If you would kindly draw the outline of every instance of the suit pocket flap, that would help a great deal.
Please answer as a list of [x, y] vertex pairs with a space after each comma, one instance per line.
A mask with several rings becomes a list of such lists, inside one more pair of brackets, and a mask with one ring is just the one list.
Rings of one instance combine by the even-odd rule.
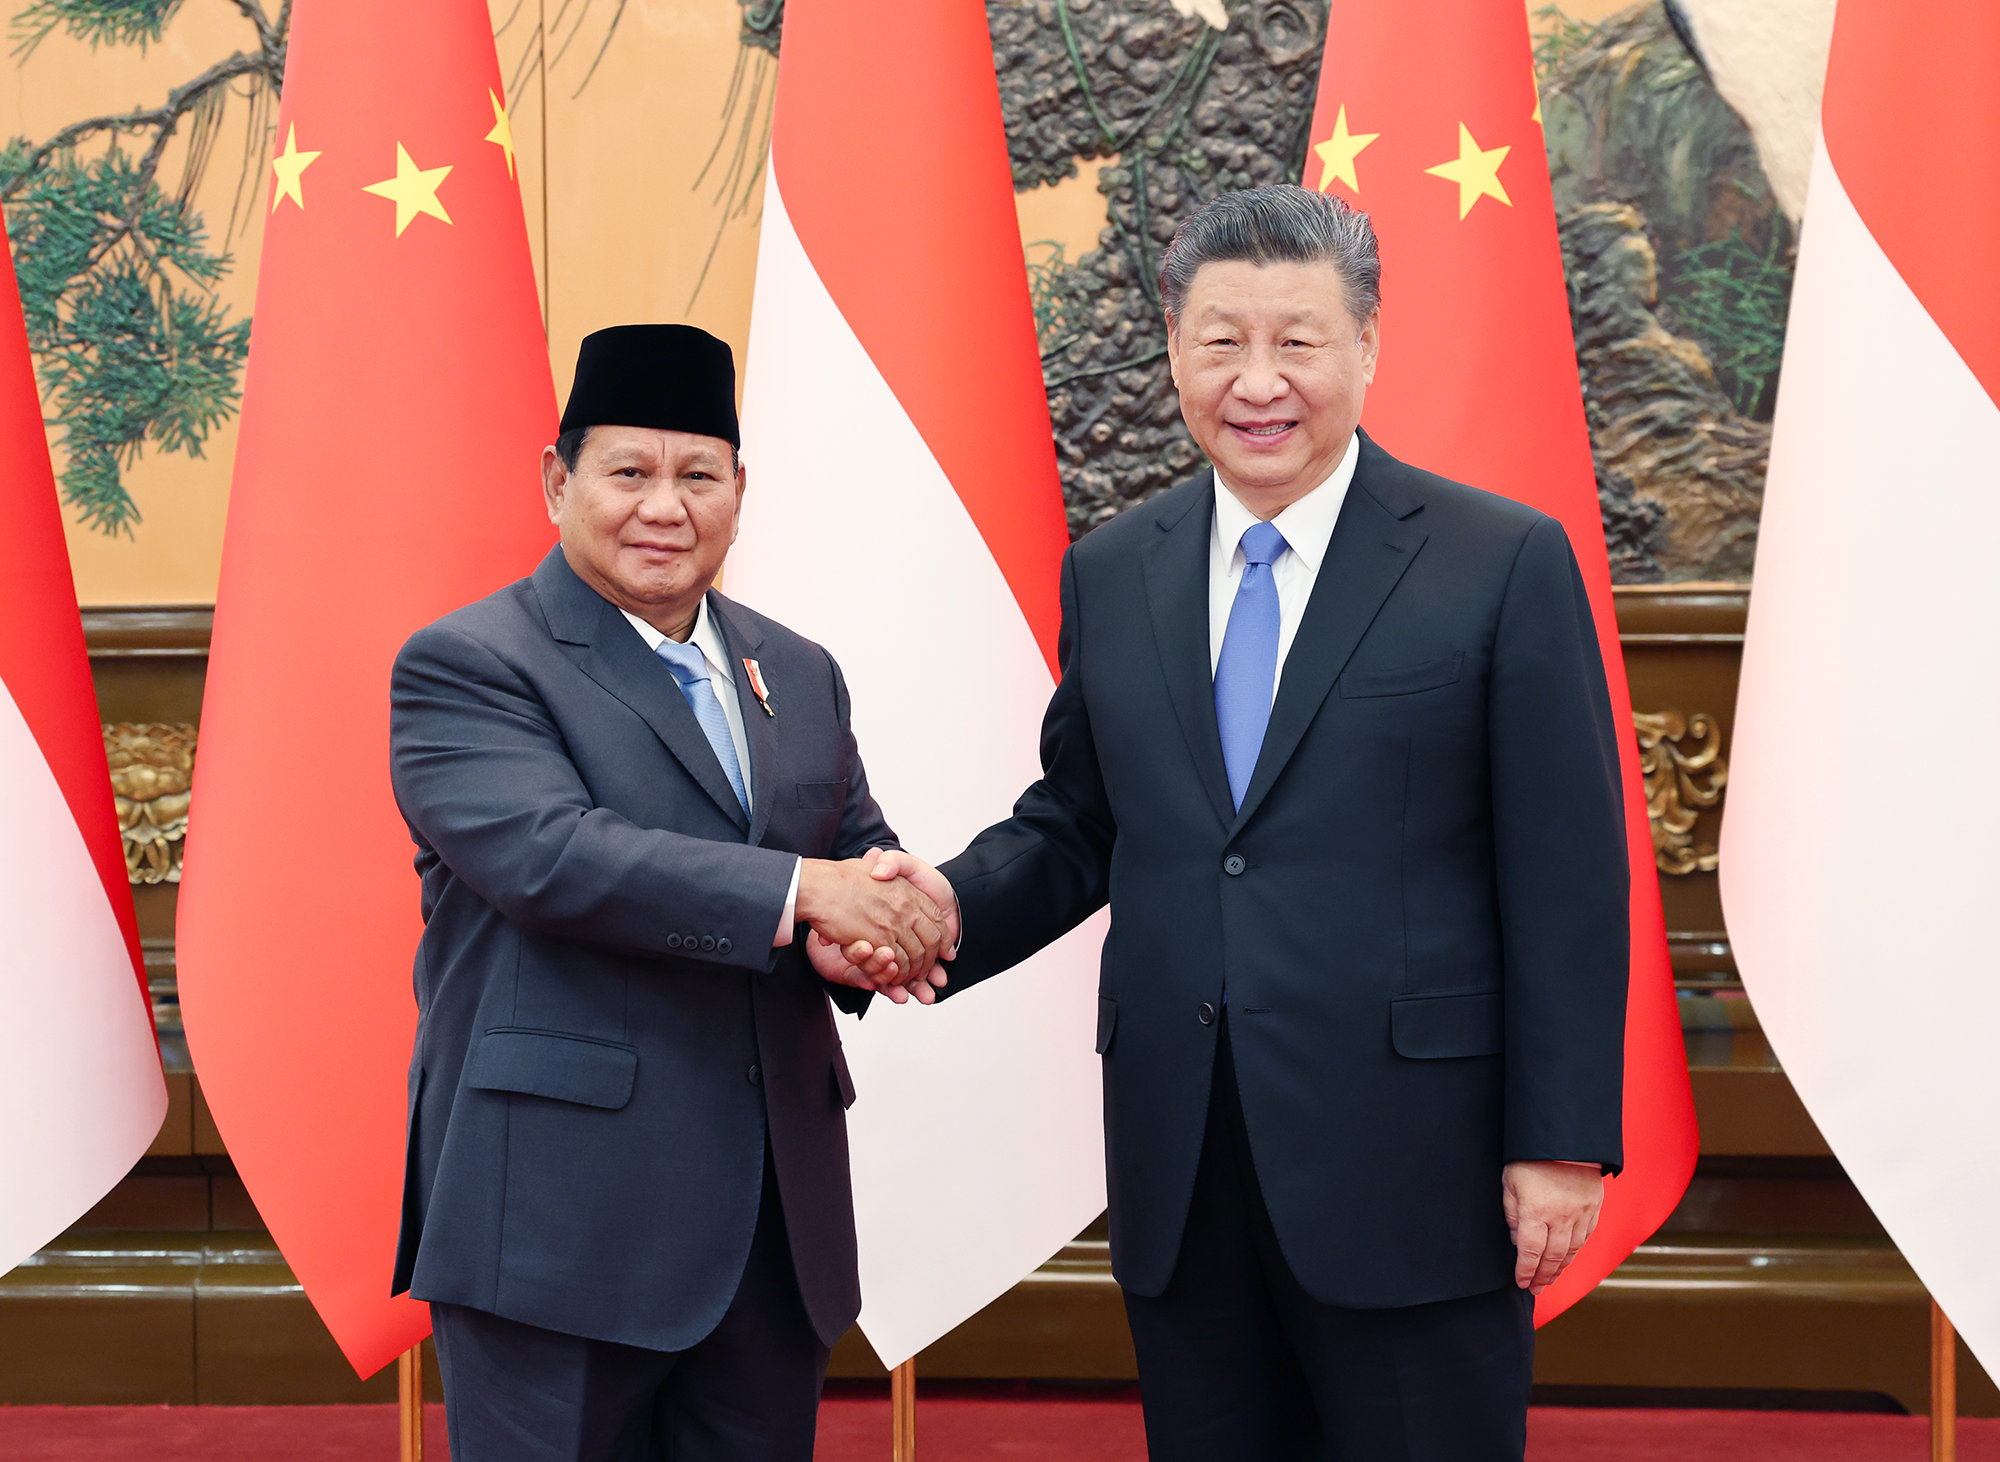
[[1108, 1051], [1114, 1036], [1118, 1010], [1117, 1001], [1112, 997], [1100, 996], [1099, 1000], [1097, 1029], [1095, 1049], [1097, 1054], [1102, 1055]]
[[1463, 652], [1454, 652], [1448, 656], [1412, 665], [1384, 669], [1350, 668], [1341, 677], [1338, 685], [1343, 698], [1364, 698], [1411, 694], [1452, 684], [1458, 680], [1463, 658]]
[[465, 1082], [472, 1088], [519, 1093], [614, 1110], [627, 1105], [634, 1086], [638, 1056], [637, 1048], [549, 1031], [499, 1027], [486, 1031], [471, 1051], [466, 1068]]
[[1422, 1059], [1466, 1057], [1498, 1054], [1503, 1048], [1502, 996], [1498, 990], [1463, 994], [1402, 998], [1391, 1003], [1392, 1043], [1396, 1052], [1404, 1057]]
[[837, 781], [796, 783], [798, 807], [802, 810], [839, 810], [845, 807], [848, 780], [842, 779]]

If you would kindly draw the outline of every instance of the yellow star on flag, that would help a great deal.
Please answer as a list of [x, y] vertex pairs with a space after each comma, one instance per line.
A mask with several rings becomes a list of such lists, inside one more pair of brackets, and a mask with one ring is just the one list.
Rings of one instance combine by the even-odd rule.
[[1511, 150], [1510, 145], [1482, 151], [1462, 122], [1459, 126], [1459, 157], [1424, 170], [1427, 174], [1439, 176], [1458, 184], [1460, 216], [1462, 221], [1480, 196], [1489, 196], [1510, 207], [1511, 201], [1497, 177], [1498, 169]]
[[1323, 193], [1336, 178], [1356, 193], [1360, 191], [1355, 164], [1357, 155], [1381, 135], [1349, 133], [1344, 104], [1338, 110], [1333, 133], [1327, 140], [1316, 145], [1315, 151], [1322, 163], [1322, 177], [1319, 188]]
[[271, 206], [273, 213], [286, 197], [290, 197], [302, 210], [305, 206], [302, 193], [301, 177], [306, 168], [322, 154], [318, 151], [301, 152], [296, 149], [296, 123], [290, 125], [285, 151], [273, 157], [272, 166], [276, 179], [276, 187]]
[[450, 225], [451, 219], [437, 197], [437, 189], [452, 169], [448, 166], [430, 169], [418, 169], [400, 141], [397, 145], [397, 169], [395, 177], [364, 187], [364, 191], [391, 199], [396, 203], [396, 234], [398, 238], [418, 214], [429, 214]]
[[489, 97], [495, 120], [493, 128], [483, 139], [500, 147], [504, 151], [510, 179], [515, 176], [515, 154], [511, 131], [511, 126], [507, 109], [489, 87]]

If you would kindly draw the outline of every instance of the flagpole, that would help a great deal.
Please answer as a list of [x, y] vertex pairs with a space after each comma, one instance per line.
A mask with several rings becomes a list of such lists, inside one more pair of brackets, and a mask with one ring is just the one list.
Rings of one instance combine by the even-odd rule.
[[1955, 1462], [1957, 1406], [1956, 1387], [1956, 1340], [1954, 1327], [1933, 1297], [1930, 1304], [1930, 1352], [1931, 1372], [1930, 1451], [1931, 1462]]
[[892, 1462], [915, 1462], [915, 1379], [913, 1357], [895, 1367], [891, 1375], [892, 1423]]
[[422, 1347], [421, 1341], [398, 1357], [399, 1424], [400, 1434], [400, 1462], [422, 1462], [424, 1389]]

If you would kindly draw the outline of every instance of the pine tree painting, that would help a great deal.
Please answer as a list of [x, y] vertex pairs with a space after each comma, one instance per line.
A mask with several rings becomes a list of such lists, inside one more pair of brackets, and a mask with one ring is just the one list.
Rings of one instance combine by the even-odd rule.
[[[201, 0], [231, 6], [245, 22], [241, 48], [170, 91], [159, 105], [81, 119], [40, 141], [15, 136], [0, 151], [0, 189], [35, 363], [59, 461], [62, 496], [81, 522], [102, 533], [130, 535], [140, 516], [123, 477], [147, 448], [199, 457], [211, 432], [236, 411], [251, 322], [231, 315], [214, 290], [235, 264], [225, 245], [238, 220], [232, 216], [218, 241], [192, 200], [220, 141], [231, 99], [245, 103], [236, 215], [257, 205], [282, 76], [291, 0], [268, 12], [259, 0]], [[157, 43], [186, 0], [37, 0], [13, 14], [14, 59], [26, 65], [42, 41], [58, 30], [95, 48]], [[178, 178], [162, 182], [161, 166], [174, 137], [185, 136]]]

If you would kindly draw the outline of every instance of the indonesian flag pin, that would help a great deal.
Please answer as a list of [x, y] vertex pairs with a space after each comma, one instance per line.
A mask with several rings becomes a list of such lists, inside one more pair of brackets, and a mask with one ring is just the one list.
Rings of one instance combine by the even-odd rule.
[[763, 678], [758, 660], [746, 657], [743, 661], [752, 688], [767, 716], [775, 717], [775, 711], [772, 705], [769, 690]]

